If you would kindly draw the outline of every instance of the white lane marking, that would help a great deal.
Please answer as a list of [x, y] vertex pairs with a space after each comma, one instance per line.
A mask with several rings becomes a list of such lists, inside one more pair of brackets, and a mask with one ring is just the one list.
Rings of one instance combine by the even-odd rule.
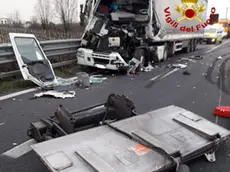
[[162, 74], [159, 75], [151, 79], [150, 80], [150, 81], [154, 81], [159, 78]]
[[150, 80], [150, 81], [154, 81], [159, 78], [162, 79], [163, 79], [169, 76], [179, 70], [178, 68], [176, 69], [174, 69], [170, 71], [164, 75], [162, 77], [162, 74], [159, 75], [151, 79]]
[[0, 126], [5, 125], [5, 123], [0, 123]]
[[9, 150], [1, 155], [2, 156], [6, 156], [11, 158], [16, 159], [24, 155], [32, 150], [31, 145], [33, 145], [37, 142], [33, 139], [29, 140], [14, 148], [10, 150]]
[[169, 72], [165, 75], [162, 77], [160, 78], [163, 79], [178, 71], [180, 69], [177, 68]]
[[215, 50], [229, 42], [230, 40], [229, 40], [225, 42], [215, 47], [214, 47], [211, 49], [205, 52], [205, 53], [209, 53]]
[[0, 97], [0, 101], [1, 101], [12, 98], [25, 94], [39, 90], [41, 88], [31, 88], [33, 89], [29, 89], [14, 93], [10, 94]]

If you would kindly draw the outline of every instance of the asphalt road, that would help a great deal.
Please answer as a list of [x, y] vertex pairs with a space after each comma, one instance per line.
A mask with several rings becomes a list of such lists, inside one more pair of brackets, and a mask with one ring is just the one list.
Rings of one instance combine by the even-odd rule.
[[[31, 121], [36, 121], [43, 117], [48, 117], [52, 115], [59, 104], [62, 104], [70, 110], [82, 109], [82, 108], [97, 104], [105, 101], [107, 97], [110, 93], [116, 93], [123, 94], [131, 98], [135, 103], [138, 113], [143, 113], [173, 104], [189, 110], [202, 116], [211, 121], [215, 122], [216, 118], [212, 114], [214, 108], [218, 105], [229, 105], [230, 99], [230, 78], [229, 74], [230, 66], [230, 53], [228, 56], [230, 45], [229, 41], [218, 48], [214, 47], [218, 45], [200, 45], [198, 51], [187, 54], [178, 54], [168, 61], [160, 64], [153, 71], [134, 76], [110, 76], [104, 83], [95, 85], [88, 90], [77, 89], [75, 99], [60, 100], [47, 98], [43, 98], [34, 100], [30, 100], [34, 93], [30, 93], [11, 99], [5, 100], [0, 102], [0, 154], [30, 139], [25, 135]], [[31, 152], [15, 160], [0, 156], [0, 172], [48, 172], [40, 162], [34, 153]], [[203, 157], [189, 163], [192, 172], [230, 172], [230, 145], [227, 145], [219, 150], [217, 154], [217, 161], [214, 163], [210, 163]], [[196, 63], [190, 62], [187, 69], [181, 69], [160, 80], [153, 80], [153, 78], [167, 72], [173, 69], [166, 68], [167, 64], [174, 63], [180, 63], [180, 57], [188, 57], [192, 55], [203, 55], [203, 60], [197, 60]], [[218, 124], [230, 130], [230, 119], [219, 118]], [[182, 74], [184, 70], [188, 70], [192, 75], [188, 76]], [[215, 60], [219, 55], [223, 55], [223, 60]]]

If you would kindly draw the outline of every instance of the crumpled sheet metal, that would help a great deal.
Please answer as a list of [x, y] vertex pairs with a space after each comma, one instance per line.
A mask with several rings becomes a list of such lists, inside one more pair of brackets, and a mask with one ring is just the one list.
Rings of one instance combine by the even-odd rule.
[[68, 78], [63, 78], [57, 77], [58, 86], [66, 86], [73, 85], [79, 83], [78, 77]]
[[74, 98], [76, 93], [74, 92], [76, 91], [63, 91], [49, 90], [51, 91], [47, 91], [35, 94], [34, 97], [34, 98], [38, 98], [46, 96], [51, 96], [51, 97], [64, 99], [69, 98]]
[[185, 64], [171, 64], [166, 67], [171, 68], [177, 68], [182, 69], [187, 68], [187, 65]]

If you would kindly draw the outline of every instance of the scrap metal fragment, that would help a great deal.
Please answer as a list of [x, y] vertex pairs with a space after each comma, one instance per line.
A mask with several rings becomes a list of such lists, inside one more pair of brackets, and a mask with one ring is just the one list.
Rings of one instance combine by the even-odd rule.
[[45, 96], [52, 96], [52, 97], [65, 99], [66, 98], [74, 98], [76, 93], [74, 92], [76, 91], [67, 91], [61, 92], [53, 90], [49, 91], [38, 93], [34, 95], [35, 98], [39, 98]]

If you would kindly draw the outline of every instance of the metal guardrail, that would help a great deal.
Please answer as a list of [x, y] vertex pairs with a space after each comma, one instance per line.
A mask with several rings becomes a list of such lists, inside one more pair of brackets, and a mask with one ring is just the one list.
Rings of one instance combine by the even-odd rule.
[[[69, 55], [77, 53], [77, 49], [79, 48], [80, 44], [80, 39], [67, 39], [65, 40], [57, 40], [45, 41], [41, 41], [40, 44], [42, 46], [43, 50], [48, 58], [57, 56], [56, 57], [64, 55]], [[0, 65], [8, 64], [11, 63], [16, 62], [16, 59], [14, 54], [13, 49], [11, 44], [0, 44]], [[0, 73], [0, 79], [16, 75], [21, 72], [18, 70], [14, 71]], [[70, 61], [66, 61], [58, 63], [53, 64], [53, 67], [59, 67], [63, 66], [68, 65], [76, 61], [77, 60], [68, 60]]]

